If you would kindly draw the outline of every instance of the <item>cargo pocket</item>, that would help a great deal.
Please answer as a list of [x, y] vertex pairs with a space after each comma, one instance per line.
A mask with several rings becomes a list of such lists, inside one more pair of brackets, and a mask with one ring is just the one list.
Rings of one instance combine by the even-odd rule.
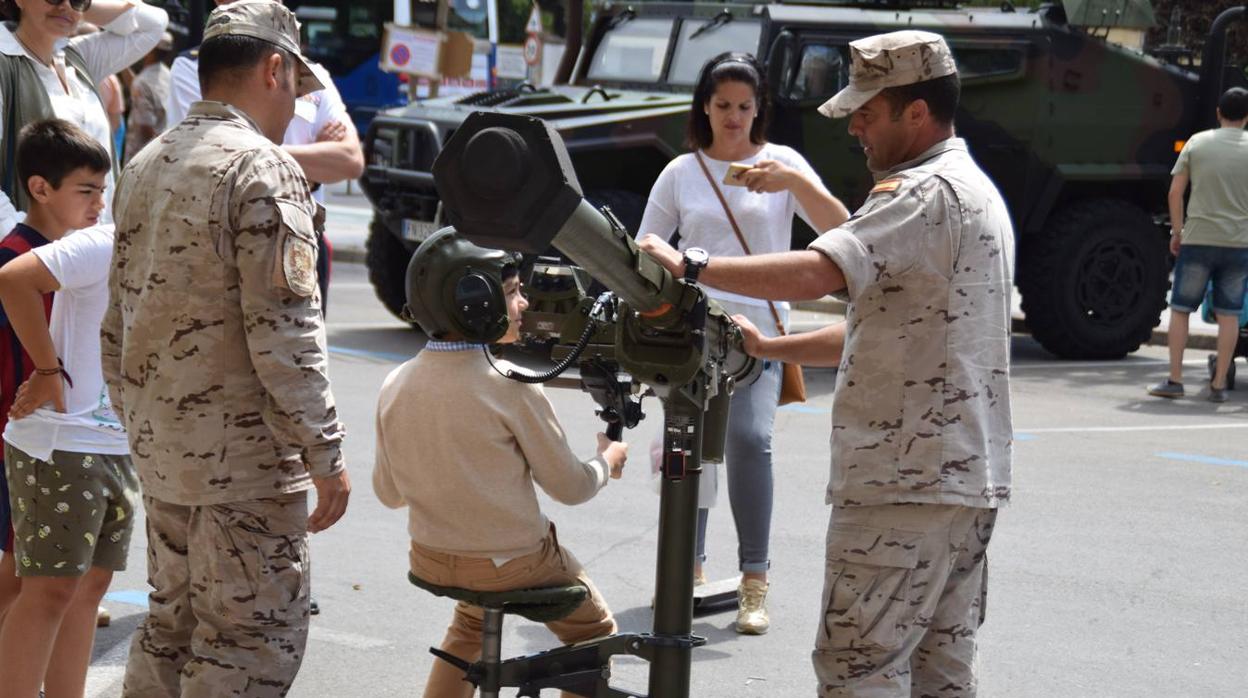
[[281, 218], [273, 274], [273, 282], [276, 287], [284, 288], [301, 297], [311, 297], [317, 288], [316, 271], [318, 250], [313, 216], [301, 205], [285, 199], [276, 199], [276, 204]]
[[242, 627], [281, 629], [306, 623], [307, 599], [309, 591], [307, 538], [299, 521], [289, 519], [299, 515], [299, 508], [267, 500], [208, 506], [217, 528], [214, 545], [208, 546], [209, 568], [217, 578], [208, 590], [217, 612], [233, 624]]
[[816, 649], [833, 650], [869, 645], [885, 649], [895, 649], [901, 645], [916, 617], [921, 593], [913, 588], [923, 533], [849, 525], [833, 525], [828, 538], [826, 579], [823, 600], [824, 618]]

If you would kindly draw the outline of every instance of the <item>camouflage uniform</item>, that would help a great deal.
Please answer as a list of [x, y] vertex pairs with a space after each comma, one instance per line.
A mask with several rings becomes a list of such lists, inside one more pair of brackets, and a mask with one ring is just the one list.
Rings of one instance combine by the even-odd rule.
[[[280, 696], [287, 692], [302, 660], [308, 624], [307, 490], [313, 477], [334, 477], [343, 467], [340, 445], [343, 434], [328, 385], [326, 345], [315, 278], [317, 215], [301, 168], [238, 109], [219, 102], [199, 102], [183, 122], [143, 149], [122, 173], [116, 198], [117, 232], [110, 286], [111, 304], [102, 329], [104, 367], [115, 409], [125, 424], [145, 494], [151, 610], [133, 641], [124, 690], [125, 696]], [[227, 31], [265, 37], [281, 31], [279, 45], [297, 55], [297, 26], [290, 11], [271, 1], [244, 0], [213, 10], [205, 40]]]
[[[869, 197], [847, 222], [810, 245], [833, 260], [846, 276], [847, 332], [834, 398], [831, 478], [827, 499], [834, 507], [828, 532], [823, 614], [813, 658], [822, 696], [974, 696], [975, 635], [984, 615], [986, 552], [998, 507], [1009, 499], [1012, 438], [1008, 374], [1010, 302], [1013, 235], [1008, 213], [996, 188], [970, 157], [962, 140], [953, 137], [882, 174]], [[852, 95], [820, 108], [826, 114], [846, 115], [879, 92], [869, 78], [909, 65], [899, 52], [909, 52], [917, 69], [895, 86], [955, 73], [943, 39], [923, 32], [900, 32], [853, 42]], [[872, 42], [899, 38], [888, 51]]]

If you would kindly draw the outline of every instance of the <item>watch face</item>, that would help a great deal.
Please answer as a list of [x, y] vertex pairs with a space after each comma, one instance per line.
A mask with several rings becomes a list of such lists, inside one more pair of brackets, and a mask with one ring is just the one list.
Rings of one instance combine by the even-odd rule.
[[704, 265], [708, 263], [709, 259], [709, 254], [703, 249], [694, 247], [686, 249], [684, 256], [687, 261], [697, 265]]

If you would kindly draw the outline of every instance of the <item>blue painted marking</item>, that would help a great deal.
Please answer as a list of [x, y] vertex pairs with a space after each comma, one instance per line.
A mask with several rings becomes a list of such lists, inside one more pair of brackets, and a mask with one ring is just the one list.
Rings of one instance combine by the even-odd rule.
[[1154, 455], [1161, 458], [1214, 465], [1222, 465], [1248, 468], [1248, 461], [1221, 458], [1173, 452], [1160, 452]]
[[135, 590], [125, 590], [106, 593], [105, 600], [141, 607], [146, 607], [149, 605], [148, 592]]
[[333, 346], [329, 346], [329, 351], [333, 353], [364, 358], [368, 358], [397, 363], [401, 363], [409, 360], [413, 356], [395, 353], [364, 350]]
[[792, 403], [778, 408], [781, 410], [797, 412], [807, 414], [831, 414], [831, 408], [811, 407], [796, 403]]
[[1016, 432], [1013, 437], [1015, 441], [1027, 441], [1034, 440], [1039, 437], [1035, 436], [1037, 435]]

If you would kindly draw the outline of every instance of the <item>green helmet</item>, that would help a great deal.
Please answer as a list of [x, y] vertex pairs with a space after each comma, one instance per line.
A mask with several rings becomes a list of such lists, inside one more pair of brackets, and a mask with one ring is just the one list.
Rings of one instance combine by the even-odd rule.
[[436, 232], [422, 243], [411, 258], [407, 269], [405, 319], [416, 322], [433, 339], [443, 339], [453, 334], [472, 342], [491, 343], [501, 338], [508, 330], [509, 320], [503, 286], [504, 270], [508, 267], [517, 267], [520, 259], [513, 253], [479, 247], [458, 234], [454, 228], [446, 227]]

